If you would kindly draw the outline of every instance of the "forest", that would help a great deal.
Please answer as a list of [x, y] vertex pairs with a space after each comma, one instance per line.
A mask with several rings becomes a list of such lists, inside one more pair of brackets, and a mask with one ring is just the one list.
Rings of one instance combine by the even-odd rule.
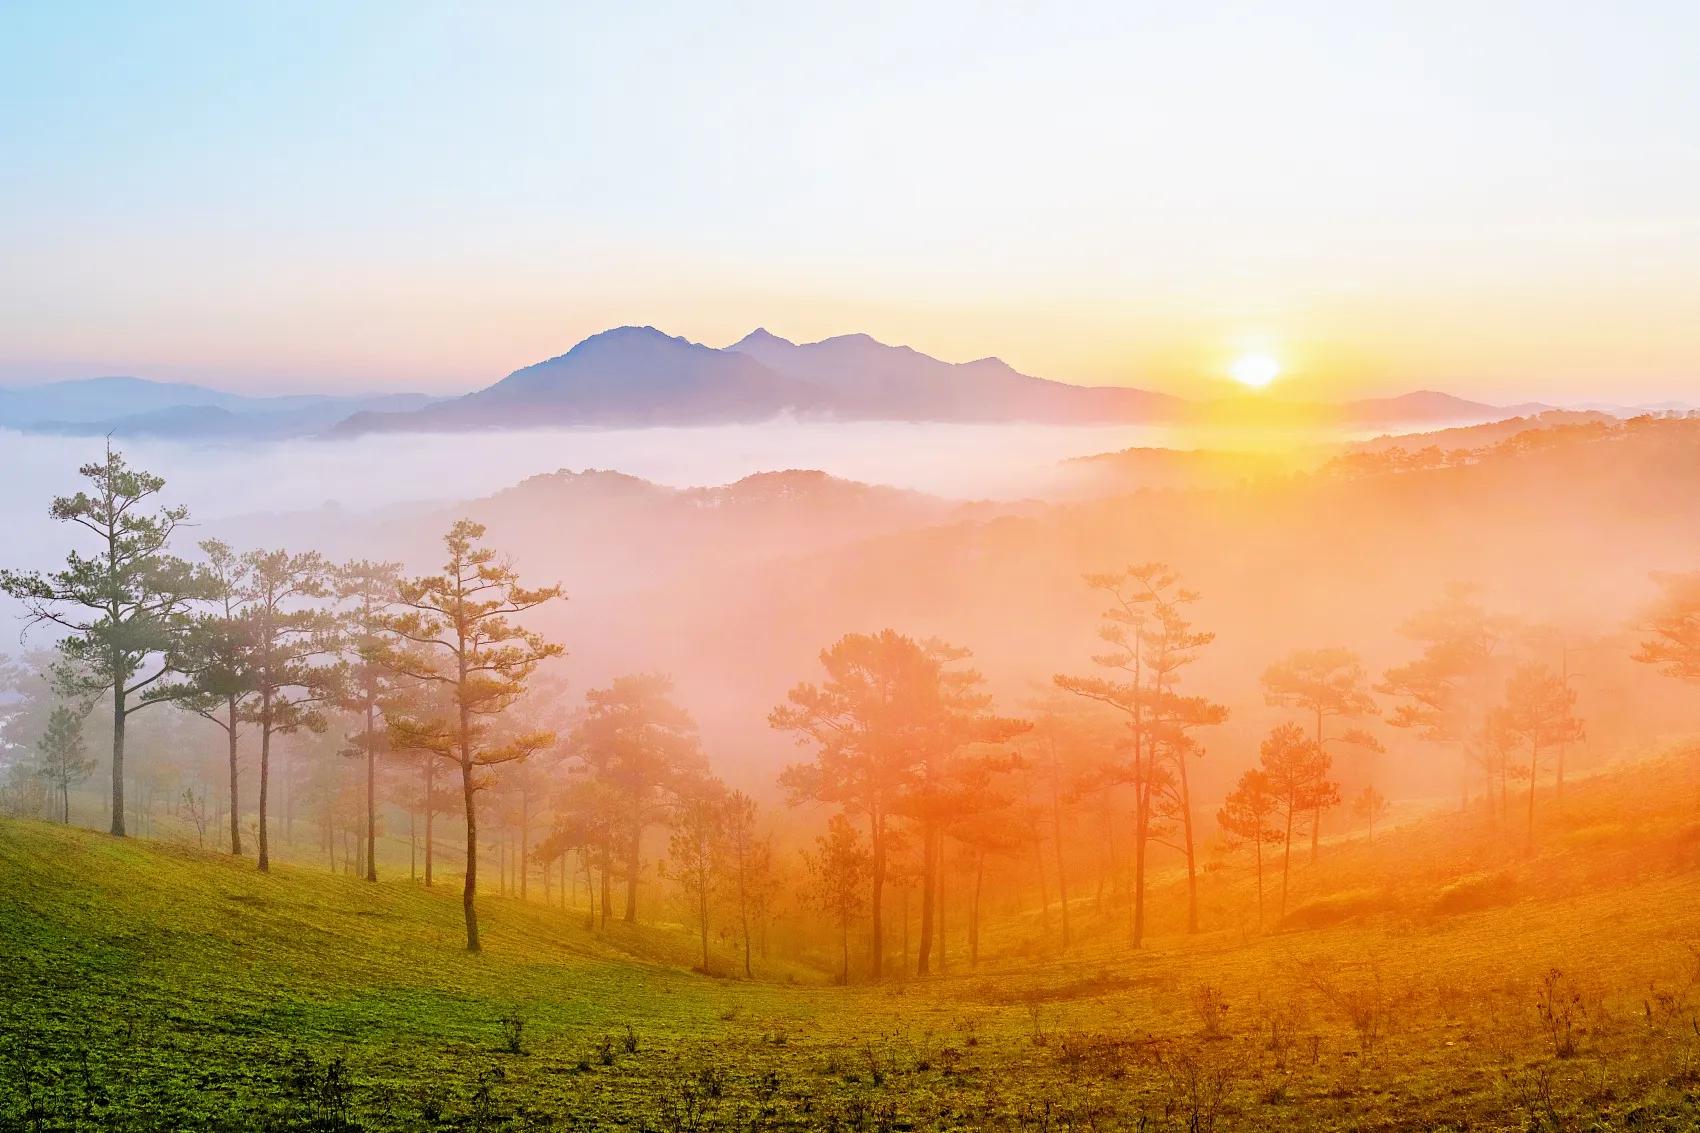
[[0, 708], [0, 940], [7, 953], [0, 1128], [1267, 1128], [1636, 1128], [1690, 1116], [1700, 1078], [1699, 747], [1700, 527], [1690, 486], [1700, 461], [1700, 417], [1659, 413], [1624, 421], [1579, 414], [1345, 446], [1292, 460], [1126, 453], [1085, 463], [1051, 497], [964, 505], [793, 472], [682, 495], [600, 474], [546, 476], [457, 510], [311, 528], [298, 516], [269, 523], [294, 549], [197, 527], [163, 480], [108, 444], [48, 506], [64, 542], [62, 566], [0, 571], [25, 631]]

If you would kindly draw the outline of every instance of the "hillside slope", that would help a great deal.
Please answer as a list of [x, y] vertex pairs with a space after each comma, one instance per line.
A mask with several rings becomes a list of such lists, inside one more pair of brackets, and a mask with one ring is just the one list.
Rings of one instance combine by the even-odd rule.
[[[589, 932], [574, 912], [485, 898], [488, 952], [472, 957], [459, 949], [456, 894], [285, 868], [271, 877], [216, 855], [25, 822], [0, 821], [0, 1129], [751, 1129], [1051, 1128], [1378, 1129], [1666, 1128], [1695, 1114], [1700, 883], [1688, 804], [1698, 780], [1692, 752], [1577, 785], [1563, 820], [1544, 826], [1540, 854], [1526, 863], [1475, 821], [1441, 815], [1369, 843], [1333, 843], [1307, 879], [1310, 930], [1268, 933], [1218, 927], [1195, 938], [1166, 932], [1138, 954], [1121, 946], [1123, 912], [1075, 901], [1076, 944], [1062, 956], [1035, 945], [1036, 911], [1006, 910], [976, 971], [955, 951], [950, 974], [917, 983], [848, 988], [708, 979], [681, 967], [689, 936], [660, 927]], [[1522, 888], [1474, 902], [1455, 898], [1476, 857], [1519, 875]], [[1212, 901], [1245, 907], [1250, 877], [1243, 859], [1211, 870]], [[1404, 878], [1379, 906], [1362, 900], [1362, 870]], [[1565, 1012], [1562, 1033], [1543, 1010]]]

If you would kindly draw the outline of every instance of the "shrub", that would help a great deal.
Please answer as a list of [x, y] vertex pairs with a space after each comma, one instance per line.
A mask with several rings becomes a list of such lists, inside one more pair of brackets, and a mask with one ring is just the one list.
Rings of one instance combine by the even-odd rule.
[[1559, 968], [1552, 968], [1543, 976], [1536, 993], [1536, 1007], [1537, 1015], [1556, 1056], [1560, 1058], [1570, 1058], [1577, 1050], [1576, 1034], [1579, 1024], [1585, 1017], [1585, 1007], [1580, 993]]
[[1200, 1025], [1201, 1033], [1204, 1038], [1213, 1040], [1223, 1037], [1223, 1026], [1228, 1010], [1228, 1006], [1219, 988], [1210, 984], [1201, 984], [1194, 988], [1191, 999], [1193, 1008]]
[[1300, 905], [1281, 918], [1276, 927], [1283, 930], [1322, 928], [1385, 911], [1393, 904], [1384, 894], [1373, 890], [1354, 890], [1335, 894]]
[[1508, 870], [1493, 873], [1474, 875], [1462, 878], [1441, 889], [1433, 902], [1432, 911], [1439, 915], [1457, 915], [1515, 904], [1518, 895], [1516, 878]]
[[499, 1020], [502, 1031], [503, 1041], [502, 1049], [507, 1053], [516, 1055], [523, 1054], [522, 1037], [524, 1026], [524, 1022], [522, 1018], [515, 1016], [507, 1016]]

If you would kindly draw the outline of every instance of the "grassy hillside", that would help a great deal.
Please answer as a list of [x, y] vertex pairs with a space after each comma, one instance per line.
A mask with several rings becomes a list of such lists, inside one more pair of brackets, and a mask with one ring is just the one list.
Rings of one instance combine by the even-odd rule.
[[[0, 825], [0, 1128], [14, 1129], [972, 1129], [1610, 1129], [1686, 1127], [1700, 1118], [1700, 896], [1692, 762], [1687, 757], [1576, 785], [1530, 856], [1476, 818], [1435, 817], [1377, 840], [1325, 846], [1282, 930], [1161, 935], [1138, 955], [1119, 948], [1121, 912], [1076, 904], [1077, 943], [1066, 956], [1040, 956], [1030, 918], [1010, 918], [988, 933], [993, 954], [977, 970], [874, 988], [714, 979], [689, 972], [690, 937], [667, 929], [588, 931], [580, 914], [508, 900], [485, 901], [487, 953], [462, 952], [457, 893], [396, 881], [374, 885], [294, 867], [263, 878], [248, 864], [171, 846], [14, 821]], [[1231, 861], [1209, 874], [1208, 898], [1225, 908], [1250, 902], [1245, 862]]]

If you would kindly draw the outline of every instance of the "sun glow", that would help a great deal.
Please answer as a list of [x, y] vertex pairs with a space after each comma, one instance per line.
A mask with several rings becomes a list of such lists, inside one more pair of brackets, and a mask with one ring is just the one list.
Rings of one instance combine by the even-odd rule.
[[1277, 361], [1266, 355], [1246, 355], [1235, 360], [1229, 370], [1231, 377], [1237, 382], [1249, 388], [1258, 389], [1266, 387], [1281, 374], [1281, 366]]

